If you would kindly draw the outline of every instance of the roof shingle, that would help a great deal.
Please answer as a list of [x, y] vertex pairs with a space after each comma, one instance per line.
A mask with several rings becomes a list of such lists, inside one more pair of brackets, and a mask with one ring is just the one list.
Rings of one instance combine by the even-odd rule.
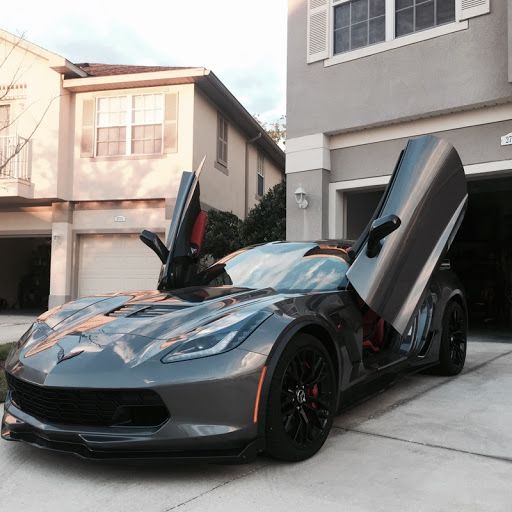
[[182, 69], [193, 69], [189, 67], [150, 66], [130, 65], [95, 63], [77, 63], [75, 65], [81, 68], [90, 76], [107, 76], [127, 74], [175, 70]]

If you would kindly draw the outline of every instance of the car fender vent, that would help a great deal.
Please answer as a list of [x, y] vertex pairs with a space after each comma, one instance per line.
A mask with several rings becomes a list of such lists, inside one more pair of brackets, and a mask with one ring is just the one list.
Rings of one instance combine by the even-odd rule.
[[126, 317], [131, 316], [135, 314], [141, 310], [146, 308], [150, 306], [138, 304], [126, 304], [110, 312], [105, 316], [118, 317]]

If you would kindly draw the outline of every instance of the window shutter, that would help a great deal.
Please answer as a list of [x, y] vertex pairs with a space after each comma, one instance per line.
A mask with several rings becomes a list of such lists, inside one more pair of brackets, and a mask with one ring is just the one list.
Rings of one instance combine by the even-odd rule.
[[94, 121], [95, 99], [87, 99], [83, 101], [82, 123], [81, 146], [81, 157], [94, 157]]
[[465, 20], [474, 17], [489, 13], [490, 11], [490, 0], [457, 0], [458, 20]]
[[330, 0], [307, 0], [307, 62], [310, 63], [328, 58], [329, 54], [329, 20]]
[[175, 93], [165, 94], [165, 108], [164, 131], [164, 153], [172, 153], [177, 151], [177, 117], [178, 95]]

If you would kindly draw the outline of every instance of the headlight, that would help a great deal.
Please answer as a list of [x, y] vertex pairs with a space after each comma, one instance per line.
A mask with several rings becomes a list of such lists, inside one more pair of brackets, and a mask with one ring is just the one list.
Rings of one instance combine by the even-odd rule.
[[258, 312], [239, 312], [228, 314], [209, 323], [184, 334], [174, 337], [163, 344], [161, 348], [172, 347], [170, 351], [160, 360], [164, 363], [169, 363], [205, 357], [226, 352], [238, 346], [261, 324], [273, 314], [269, 312], [260, 311]]

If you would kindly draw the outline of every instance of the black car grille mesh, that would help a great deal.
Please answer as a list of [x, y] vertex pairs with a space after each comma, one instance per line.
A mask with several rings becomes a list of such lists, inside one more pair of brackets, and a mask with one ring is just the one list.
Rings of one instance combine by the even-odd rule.
[[56, 424], [91, 426], [133, 426], [156, 427], [169, 418], [169, 414], [159, 395], [155, 391], [142, 389], [116, 390], [94, 390], [82, 388], [61, 388], [40, 386], [23, 381], [7, 374], [7, 380], [14, 404], [20, 409], [30, 415], [41, 420]]

